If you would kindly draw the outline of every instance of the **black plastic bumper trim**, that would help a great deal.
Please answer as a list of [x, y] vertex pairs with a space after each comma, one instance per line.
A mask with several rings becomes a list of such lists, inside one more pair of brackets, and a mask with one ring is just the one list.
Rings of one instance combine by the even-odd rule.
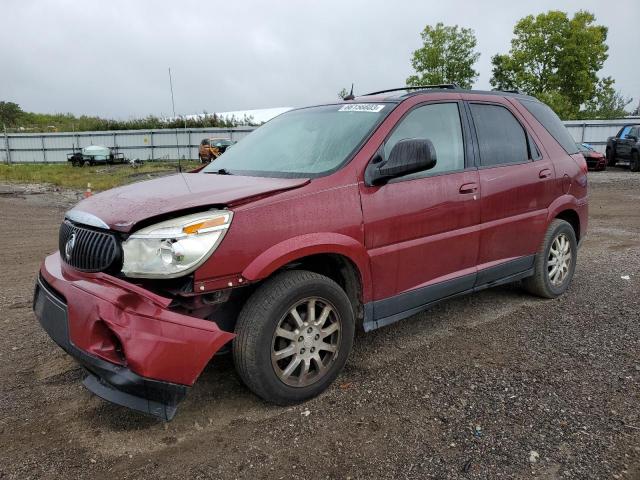
[[34, 294], [33, 309], [42, 327], [57, 344], [87, 370], [89, 374], [83, 382], [84, 386], [96, 395], [112, 403], [166, 420], [171, 420], [175, 415], [178, 403], [187, 395], [187, 386], [142, 377], [123, 366], [111, 363], [89, 354], [75, 346], [69, 339], [67, 307], [61, 296], [40, 276], [37, 282]]

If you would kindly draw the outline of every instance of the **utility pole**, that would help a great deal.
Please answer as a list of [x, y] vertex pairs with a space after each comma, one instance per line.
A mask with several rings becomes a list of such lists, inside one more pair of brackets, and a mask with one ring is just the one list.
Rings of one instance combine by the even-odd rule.
[[178, 157], [178, 172], [182, 172], [181, 167], [180, 154], [178, 134], [177, 119], [175, 111], [175, 107], [173, 90], [172, 83], [171, 68], [168, 69], [169, 73], [170, 88], [171, 94], [172, 108], [174, 121], [176, 121], [175, 135], [176, 137], [176, 145]]

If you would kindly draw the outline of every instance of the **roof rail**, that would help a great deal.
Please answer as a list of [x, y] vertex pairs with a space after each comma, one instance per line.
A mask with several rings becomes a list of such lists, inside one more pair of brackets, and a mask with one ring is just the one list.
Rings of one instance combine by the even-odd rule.
[[493, 89], [492, 91], [508, 93], [521, 94], [523, 93], [520, 90], [516, 89]]
[[378, 91], [369, 93], [362, 95], [363, 96], [368, 96], [399, 91], [412, 90], [440, 89], [460, 89], [459, 85], [455, 83], [450, 83], [448, 84], [438, 84], [430, 85], [412, 86], [408, 86], [397, 88]]

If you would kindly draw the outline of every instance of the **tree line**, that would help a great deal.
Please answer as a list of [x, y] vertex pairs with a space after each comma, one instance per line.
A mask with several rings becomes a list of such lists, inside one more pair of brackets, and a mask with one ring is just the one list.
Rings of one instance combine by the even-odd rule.
[[152, 115], [142, 118], [123, 120], [106, 119], [95, 116], [76, 116], [70, 113], [58, 114], [47, 114], [28, 112], [23, 111], [19, 105], [13, 102], [0, 101], [0, 128], [4, 125], [7, 130], [13, 132], [23, 132], [88, 131], [126, 130], [180, 128], [210, 128], [214, 127], [225, 128], [236, 127], [242, 125], [255, 125], [253, 118], [247, 115], [242, 118], [230, 117], [221, 117], [216, 114], [204, 114], [195, 118], [188, 118], [164, 119]]
[[[616, 90], [614, 79], [609, 76], [603, 77], [597, 76], [608, 56], [607, 36], [608, 30], [606, 26], [596, 24], [596, 17], [588, 11], [579, 11], [572, 17], [561, 11], [550, 11], [536, 16], [529, 15], [519, 20], [514, 27], [509, 53], [492, 56], [492, 76], [489, 83], [497, 90], [513, 90], [533, 96], [548, 104], [563, 119], [607, 119], [624, 117], [630, 114], [624, 109], [633, 101]], [[428, 24], [421, 33], [423, 45], [411, 54], [411, 64], [415, 73], [406, 79], [407, 86], [435, 85], [455, 83], [466, 89], [471, 88], [479, 76], [474, 66], [481, 54], [476, 51], [477, 40], [472, 29], [438, 23], [434, 26]], [[337, 95], [344, 97], [346, 88]]]

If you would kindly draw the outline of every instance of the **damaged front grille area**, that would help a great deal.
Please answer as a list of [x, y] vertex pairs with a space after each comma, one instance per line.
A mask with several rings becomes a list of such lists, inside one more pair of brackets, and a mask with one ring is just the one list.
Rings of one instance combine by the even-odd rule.
[[115, 268], [121, 261], [121, 250], [120, 241], [114, 233], [85, 227], [65, 220], [60, 227], [59, 236], [59, 250], [62, 260], [69, 265], [78, 270], [86, 272], [94, 272], [105, 271]]

